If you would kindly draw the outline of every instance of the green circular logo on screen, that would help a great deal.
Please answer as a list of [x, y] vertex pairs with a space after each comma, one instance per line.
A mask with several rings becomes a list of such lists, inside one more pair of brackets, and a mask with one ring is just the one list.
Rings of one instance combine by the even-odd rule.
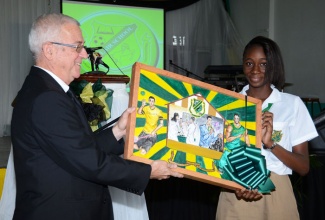
[[[100, 53], [104, 62], [110, 66], [109, 74], [121, 74], [119, 68], [125, 73], [131, 73], [133, 64], [136, 62], [141, 62], [153, 66], [157, 66], [160, 54], [158, 41], [155, 35], [145, 22], [135, 16], [124, 13], [111, 12], [107, 11], [102, 11], [104, 12], [95, 13], [84, 18], [80, 21], [81, 27], [86, 44], [87, 47], [103, 47], [104, 49], [95, 51]], [[82, 68], [82, 72], [88, 72], [92, 70], [90, 60], [83, 60]], [[102, 70], [105, 71], [105, 66]]]

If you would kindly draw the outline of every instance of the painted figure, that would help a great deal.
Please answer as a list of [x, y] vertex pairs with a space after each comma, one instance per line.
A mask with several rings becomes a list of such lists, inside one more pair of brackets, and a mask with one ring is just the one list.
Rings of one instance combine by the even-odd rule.
[[152, 96], [150, 96], [148, 102], [149, 100], [149, 104], [148, 106], [145, 100], [142, 101], [142, 105], [141, 106], [138, 110], [138, 114], [146, 115], [145, 116], [146, 121], [142, 131], [138, 137], [138, 139], [136, 143], [135, 144], [134, 148], [140, 150], [141, 154], [146, 154], [152, 146], [156, 143], [157, 139], [157, 132], [163, 125], [163, 120], [162, 111], [158, 108], [155, 105], [155, 98]]

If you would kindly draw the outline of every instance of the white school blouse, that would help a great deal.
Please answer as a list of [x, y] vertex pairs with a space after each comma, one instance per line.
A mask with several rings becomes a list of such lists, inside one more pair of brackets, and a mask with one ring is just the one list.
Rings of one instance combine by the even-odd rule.
[[[273, 113], [273, 131], [274, 141], [278, 143], [282, 147], [291, 152], [294, 146], [306, 141], [308, 141], [318, 136], [318, 134], [311, 117], [305, 105], [299, 97], [291, 94], [281, 92], [272, 85], [270, 86], [273, 90], [270, 96], [264, 101], [262, 105], [262, 109], [265, 109], [269, 103], [273, 103], [269, 111]], [[264, 155], [266, 160], [267, 169], [277, 174], [282, 175], [292, 174], [292, 170], [288, 167], [273, 154], [271, 150], [266, 150], [262, 148], [261, 151], [262, 155]], [[249, 89], [249, 85], [246, 85], [240, 93], [246, 95], [246, 91]]]

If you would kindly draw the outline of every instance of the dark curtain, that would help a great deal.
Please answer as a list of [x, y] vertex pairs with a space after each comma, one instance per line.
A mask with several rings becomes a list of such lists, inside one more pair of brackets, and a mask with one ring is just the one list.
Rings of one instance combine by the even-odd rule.
[[325, 162], [325, 155], [318, 155], [315, 159], [317, 160], [318, 166], [311, 166], [310, 171], [307, 175], [301, 178], [294, 174], [292, 177], [292, 181], [295, 192], [296, 197], [301, 220], [325, 220], [325, 166], [324, 168]]
[[220, 189], [219, 187], [201, 182], [185, 178], [181, 179], [175, 178], [169, 178], [171, 179], [161, 181], [157, 180], [150, 180], [145, 192], [148, 212], [150, 220], [202, 220], [200, 219], [209, 220], [215, 220], [216, 210]]
[[309, 141], [310, 163], [310, 172], [305, 176], [301, 178], [296, 173], [292, 177], [292, 181], [294, 188], [301, 220], [308, 220], [313, 219], [318, 220], [324, 220], [325, 218], [325, 155], [325, 110], [322, 110], [320, 114], [317, 117], [313, 118], [314, 123], [319, 135], [319, 136]]

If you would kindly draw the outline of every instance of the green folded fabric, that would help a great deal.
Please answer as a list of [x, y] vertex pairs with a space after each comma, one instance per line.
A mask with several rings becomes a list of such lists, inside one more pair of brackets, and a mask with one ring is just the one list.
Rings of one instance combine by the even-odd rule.
[[265, 157], [261, 154], [261, 150], [258, 148], [243, 146], [238, 148], [231, 151], [226, 154], [225, 159], [226, 165], [222, 168], [223, 170], [222, 178], [229, 180], [234, 181], [248, 189], [257, 189], [261, 193], [268, 193], [275, 189], [273, 182], [269, 179], [270, 172], [266, 167]]

